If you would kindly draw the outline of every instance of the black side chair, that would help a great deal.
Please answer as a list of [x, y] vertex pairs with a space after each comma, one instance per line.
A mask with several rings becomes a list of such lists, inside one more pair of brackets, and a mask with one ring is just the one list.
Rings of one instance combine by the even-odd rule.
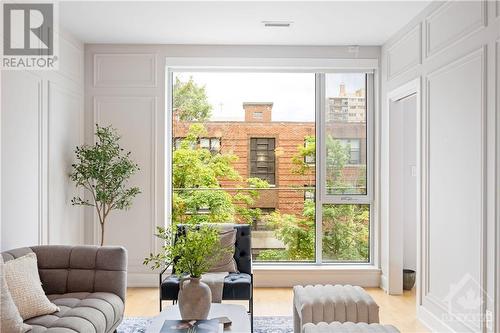
[[[234, 258], [237, 265], [238, 273], [231, 273], [225, 277], [223, 289], [223, 300], [248, 300], [249, 304], [249, 312], [251, 319], [252, 333], [253, 331], [253, 280], [252, 267], [251, 244], [251, 227], [248, 225], [239, 225], [237, 224], [233, 226], [237, 230], [236, 235]], [[159, 277], [160, 289], [160, 312], [162, 309], [162, 301], [169, 300], [175, 304], [178, 297], [180, 277], [175, 274], [175, 265], [172, 274], [163, 279], [163, 275], [168, 267], [162, 270]], [[186, 225], [178, 225], [176, 234], [181, 235], [185, 233]]]

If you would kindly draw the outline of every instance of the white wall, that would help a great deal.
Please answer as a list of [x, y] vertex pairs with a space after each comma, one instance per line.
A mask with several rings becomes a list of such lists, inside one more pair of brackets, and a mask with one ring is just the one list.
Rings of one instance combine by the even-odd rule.
[[[494, 299], [498, 303], [498, 244], [498, 223], [495, 219], [498, 209], [496, 198], [498, 194], [498, 161], [494, 160], [498, 149], [495, 136], [498, 131], [498, 77], [500, 69], [498, 64], [500, 36], [500, 6], [498, 1], [454, 1], [447, 3], [433, 3], [382, 47], [382, 103], [381, 132], [386, 131], [388, 111], [385, 104], [387, 93], [413, 79], [422, 76], [422, 137], [423, 215], [421, 253], [422, 270], [419, 274], [422, 285], [419, 303], [419, 317], [435, 331], [458, 331], [465, 332], [481, 330], [476, 320], [464, 326], [458, 322], [450, 323], [444, 320], [448, 307], [445, 297], [452, 285], [458, 283], [466, 275], [478, 282], [470, 290], [479, 294], [482, 287], [488, 294], [481, 297], [487, 301], [487, 310], [494, 312]], [[382, 269], [385, 276], [388, 272], [390, 258], [387, 249], [382, 249]], [[386, 244], [387, 212], [381, 211], [381, 222], [383, 227], [381, 244]], [[500, 332], [498, 306], [496, 327], [490, 327], [491, 332]], [[381, 188], [381, 201], [386, 200], [389, 194], [386, 188]], [[382, 156], [387, 156], [387, 147], [382, 147]], [[382, 171], [389, 161], [382, 160]], [[389, 176], [382, 173], [382, 178]]]
[[73, 151], [75, 146], [83, 143], [83, 44], [68, 34], [60, 33], [60, 66], [58, 71], [2, 71], [1, 86], [1, 249], [5, 250], [17, 247], [41, 244], [76, 244], [83, 243], [83, 209], [70, 206], [70, 200], [76, 192], [68, 177], [74, 156]]
[[[110, 219], [105, 240], [106, 244], [117, 244], [125, 246], [129, 252], [129, 286], [156, 286], [158, 277], [142, 264], [143, 258], [158, 247], [154, 235], [155, 226], [164, 224], [166, 219], [165, 210], [165, 152], [170, 148], [170, 138], [166, 138], [165, 75], [166, 61], [170, 57], [278, 58], [316, 58], [343, 59], [356, 58], [379, 59], [380, 47], [361, 47], [358, 54], [349, 53], [347, 47], [296, 47], [238, 46], [134, 45], [85, 45], [85, 86], [86, 140], [92, 142], [93, 123], [110, 124], [118, 128], [123, 137], [124, 148], [132, 151], [133, 157], [142, 168], [131, 182], [140, 187], [143, 192], [134, 201], [132, 208], [128, 211], [115, 213]], [[93, 222], [93, 211], [86, 211], [86, 219], [89, 227], [86, 231], [86, 240], [91, 243], [98, 241], [97, 225]], [[371, 276], [361, 278], [368, 286], [378, 282], [379, 271], [371, 269]]]

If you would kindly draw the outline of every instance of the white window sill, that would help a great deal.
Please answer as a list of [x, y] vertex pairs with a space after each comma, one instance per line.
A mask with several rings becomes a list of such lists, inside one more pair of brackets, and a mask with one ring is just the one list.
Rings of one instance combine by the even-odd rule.
[[265, 264], [253, 264], [254, 283], [256, 287], [292, 287], [296, 285], [337, 284], [343, 284], [358, 285], [364, 287], [380, 287], [381, 269], [370, 264], [363, 265], [355, 264], [332, 265], [298, 264], [287, 264], [281, 265]]
[[316, 271], [340, 271], [338, 272], [347, 271], [352, 272], [356, 271], [365, 272], [381, 272], [381, 269], [373, 265], [369, 264], [324, 264], [320, 265], [312, 264], [269, 264], [253, 263], [252, 268], [254, 272], [265, 271]]

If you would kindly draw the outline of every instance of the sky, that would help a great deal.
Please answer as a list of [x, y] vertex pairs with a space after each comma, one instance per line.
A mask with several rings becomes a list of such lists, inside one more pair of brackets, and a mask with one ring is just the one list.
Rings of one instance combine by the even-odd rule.
[[[315, 73], [265, 73], [233, 72], [188, 72], [184, 73], [174, 73], [174, 82], [177, 76], [183, 81], [187, 81], [191, 75], [195, 82], [201, 85], [205, 85], [209, 102], [213, 107], [211, 121], [244, 121], [243, 102], [273, 102], [272, 121], [315, 121]], [[336, 74], [326, 74], [326, 88], [328, 97], [338, 96], [339, 86], [341, 82], [345, 83], [347, 92], [352, 92], [364, 86], [364, 74]]]

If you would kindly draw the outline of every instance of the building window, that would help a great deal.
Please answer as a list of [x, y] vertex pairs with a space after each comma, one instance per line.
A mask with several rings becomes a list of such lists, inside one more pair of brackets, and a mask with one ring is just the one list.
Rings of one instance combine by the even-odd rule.
[[263, 112], [253, 112], [253, 118], [256, 120], [263, 120]]
[[260, 178], [261, 179], [266, 180], [269, 184], [274, 185], [275, 183], [275, 138], [250, 138], [250, 177]]
[[[203, 149], [207, 149], [213, 154], [219, 153], [221, 148], [221, 138], [213, 137], [203, 137], [205, 138], [200, 138], [197, 143], [198, 147]], [[174, 144], [173, 142], [174, 149], [179, 149], [183, 140], [186, 139], [183, 137], [175, 137], [174, 140]], [[192, 149], [195, 149], [195, 146], [191, 146]]]
[[340, 139], [338, 140], [343, 147], [348, 150], [349, 156], [349, 164], [354, 165], [360, 164], [361, 160], [360, 159], [361, 155], [360, 154], [360, 139]]
[[304, 200], [308, 200], [315, 201], [315, 187], [311, 187], [311, 185], [304, 185], [305, 189], [304, 190]]
[[[304, 162], [310, 166], [314, 166], [315, 164], [316, 157], [315, 154], [311, 154], [313, 155], [306, 155], [304, 158]], [[304, 147], [307, 148], [311, 145], [315, 144], [314, 143], [313, 141], [309, 140], [306, 138], [304, 141]]]

